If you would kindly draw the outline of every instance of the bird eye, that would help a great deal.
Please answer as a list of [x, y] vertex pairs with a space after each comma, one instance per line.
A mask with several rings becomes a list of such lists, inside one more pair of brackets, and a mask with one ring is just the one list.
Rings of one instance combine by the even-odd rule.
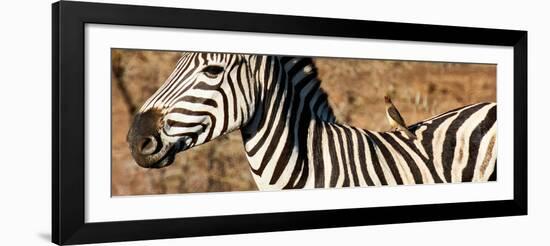
[[212, 78], [216, 78], [217, 76], [218, 75], [223, 72], [224, 68], [222, 66], [214, 65], [211, 65], [207, 66], [201, 71], [204, 72], [207, 77]]

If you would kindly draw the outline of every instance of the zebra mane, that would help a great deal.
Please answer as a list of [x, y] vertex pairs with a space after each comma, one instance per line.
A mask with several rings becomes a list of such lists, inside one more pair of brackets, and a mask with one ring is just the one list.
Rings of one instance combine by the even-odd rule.
[[309, 102], [312, 115], [318, 119], [334, 123], [335, 119], [332, 108], [328, 101], [328, 96], [324, 89], [320, 87], [321, 81], [318, 76], [318, 70], [313, 60], [308, 57], [294, 57], [282, 56], [278, 58], [289, 75], [289, 80], [301, 73], [305, 74], [303, 79], [300, 81], [307, 81], [307, 84], [303, 85], [304, 88], [309, 87], [310, 91], [314, 91], [311, 98], [314, 102], [313, 103]]

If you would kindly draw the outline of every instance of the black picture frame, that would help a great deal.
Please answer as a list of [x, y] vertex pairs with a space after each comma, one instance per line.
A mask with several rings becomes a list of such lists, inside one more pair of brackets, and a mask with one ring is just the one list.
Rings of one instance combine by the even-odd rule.
[[[74, 244], [153, 239], [307, 229], [461, 219], [527, 215], [527, 31], [505, 30], [433, 25], [291, 16], [184, 9], [62, 1], [52, 5], [52, 186], [52, 242], [59, 244]], [[492, 45], [513, 47], [514, 127], [514, 194], [513, 199], [507, 200], [366, 208], [218, 216], [92, 223], [86, 223], [84, 219], [85, 175], [84, 161], [85, 149], [84, 53], [85, 23], [179, 28], [304, 35], [450, 43]]]

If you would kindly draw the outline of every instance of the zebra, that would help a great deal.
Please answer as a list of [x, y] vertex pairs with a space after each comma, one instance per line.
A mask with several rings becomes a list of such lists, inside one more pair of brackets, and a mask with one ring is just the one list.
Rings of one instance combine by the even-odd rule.
[[177, 153], [205, 143], [235, 130], [240, 130], [251, 172], [259, 190], [347, 187], [495, 181], [496, 175], [496, 103], [488, 102], [477, 103], [449, 111], [409, 126], [416, 139], [410, 139], [401, 132], [377, 132], [346, 125], [336, 120], [325, 91], [320, 86], [317, 70], [311, 58], [265, 55], [193, 52], [184, 52], [166, 81], [142, 106], [134, 118], [127, 136], [132, 156], [140, 167], [151, 168], [160, 168], [170, 165]]

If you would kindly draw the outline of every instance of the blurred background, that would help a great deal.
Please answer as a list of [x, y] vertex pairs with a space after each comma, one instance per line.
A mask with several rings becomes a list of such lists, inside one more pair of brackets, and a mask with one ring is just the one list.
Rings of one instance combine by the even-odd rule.
[[[249, 169], [239, 130], [208, 143], [178, 154], [173, 164], [167, 168], [157, 169], [145, 169], [140, 167], [133, 161], [126, 140], [126, 135], [134, 112], [141, 107], [142, 103], [159, 88], [172, 71], [180, 56], [179, 52], [112, 49], [112, 167], [112, 180], [111, 191], [113, 196], [202, 192], [211, 192], [257, 190]], [[330, 102], [338, 121], [370, 130], [387, 131], [389, 126], [385, 117], [384, 95], [388, 94], [409, 125], [416, 122], [461, 106], [482, 101], [496, 101], [496, 65], [405, 61], [327, 58], [313, 58], [322, 81], [321, 85], [327, 92]]]

